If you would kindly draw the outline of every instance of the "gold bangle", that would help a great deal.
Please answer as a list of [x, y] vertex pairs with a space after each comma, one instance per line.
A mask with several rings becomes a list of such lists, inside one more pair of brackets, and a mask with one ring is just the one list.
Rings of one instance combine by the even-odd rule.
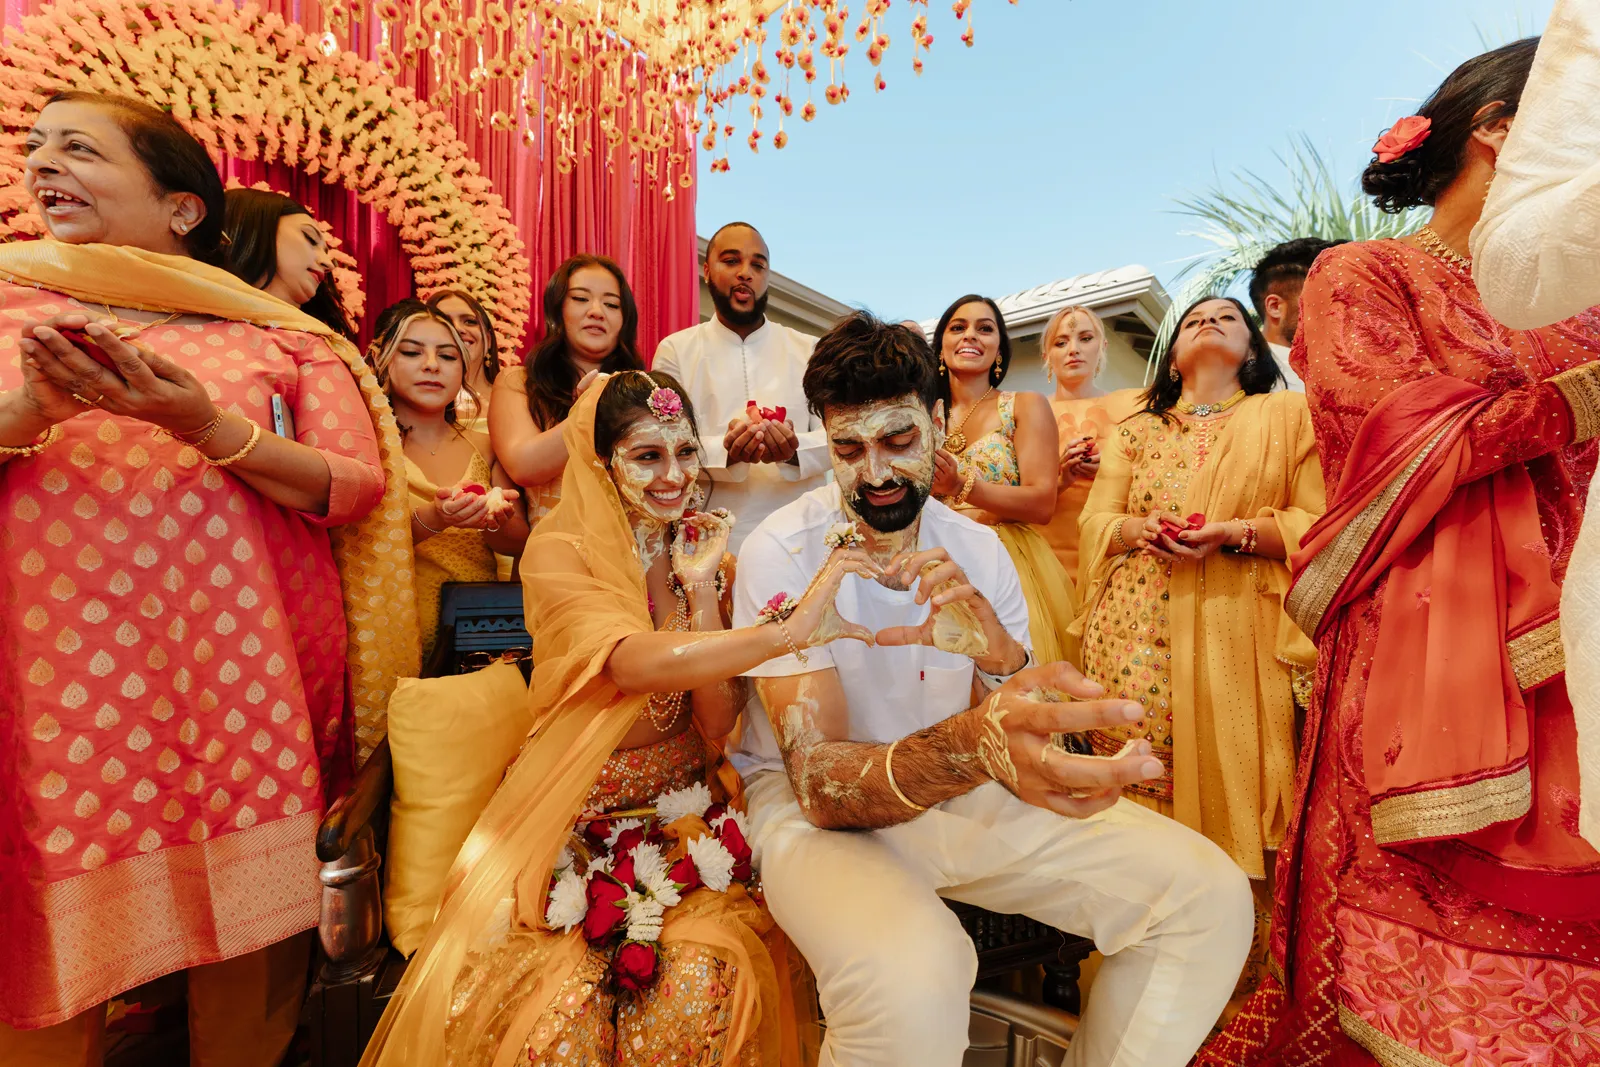
[[1600, 435], [1600, 376], [1600, 368], [1591, 362], [1555, 375], [1546, 380], [1561, 392], [1571, 411], [1574, 430], [1572, 443], [1581, 443]]
[[918, 812], [922, 812], [928, 809], [924, 806], [916, 803], [908, 798], [899, 787], [894, 776], [892, 768], [892, 760], [894, 751], [899, 742], [897, 740], [889, 744], [885, 758], [885, 769], [886, 777], [891, 789], [900, 801], [910, 808]]
[[1111, 546], [1115, 554], [1126, 554], [1130, 549], [1123, 534], [1123, 530], [1127, 517], [1123, 517], [1115, 522], [1112, 533]]
[[35, 443], [22, 446], [10, 446], [0, 445], [0, 455], [16, 457], [29, 457], [39, 454], [60, 438], [62, 432], [59, 424], [52, 424]]
[[951, 504], [952, 507], [960, 507], [965, 503], [973, 488], [977, 479], [978, 472], [976, 467], [970, 467], [961, 491]]
[[236, 463], [247, 457], [257, 445], [263, 432], [261, 425], [253, 420], [247, 419], [251, 427], [251, 432], [247, 441], [241, 449], [229, 456], [218, 458], [213, 458], [202, 454], [208, 463], [215, 467], [225, 467]]
[[[197, 449], [211, 438], [220, 428], [226, 416], [226, 412], [219, 411], [218, 415], [198, 429], [187, 433], [172, 433], [173, 437]], [[198, 439], [190, 440], [191, 434], [202, 434]]]

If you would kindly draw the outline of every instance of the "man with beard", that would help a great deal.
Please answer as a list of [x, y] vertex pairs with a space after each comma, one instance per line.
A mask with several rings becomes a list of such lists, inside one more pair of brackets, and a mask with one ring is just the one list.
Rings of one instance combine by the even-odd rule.
[[1321, 252], [1344, 242], [1307, 237], [1290, 240], [1270, 248], [1253, 269], [1249, 287], [1249, 293], [1266, 338], [1284, 379], [1284, 388], [1304, 392], [1304, 384], [1288, 363], [1298, 323], [1300, 295], [1308, 272]]
[[828, 468], [827, 450], [819, 422], [808, 417], [800, 382], [815, 339], [766, 319], [769, 255], [767, 245], [752, 225], [736, 221], [719, 228], [709, 241], [703, 273], [716, 311], [710, 320], [665, 338], [657, 348], [651, 368], [670, 373], [682, 383], [709, 433], [701, 435], [701, 467], [713, 481], [712, 505], [729, 509], [736, 519], [729, 547], [736, 552], [745, 537], [773, 510], [823, 482]]
[[836, 480], [769, 515], [744, 543], [735, 590], [734, 625], [782, 624], [787, 604], [828, 568], [845, 567], [831, 622], [804, 646], [751, 672], [756, 688], [735, 763], [746, 777], [750, 830], [771, 912], [814, 969], [827, 1026], [821, 1065], [957, 1067], [967, 1046], [968, 998], [976, 972], [976, 950], [940, 896], [1001, 912], [1017, 913], [1094, 940], [1106, 958], [1066, 1063], [1102, 1067], [1179, 1067], [1199, 1047], [1235, 984], [1251, 940], [1254, 916], [1246, 878], [1224, 853], [1194, 831], [1119, 797], [1121, 787], [1162, 773], [1146, 742], [1133, 742], [1114, 758], [1073, 755], [1050, 744], [1050, 735], [1138, 719], [1139, 705], [1110, 699], [1065, 663], [1029, 666], [1027, 612], [1014, 567], [996, 534], [929, 497], [940, 434], [935, 359], [920, 334], [858, 312], [819, 340], [803, 380], [808, 405], [824, 425]]

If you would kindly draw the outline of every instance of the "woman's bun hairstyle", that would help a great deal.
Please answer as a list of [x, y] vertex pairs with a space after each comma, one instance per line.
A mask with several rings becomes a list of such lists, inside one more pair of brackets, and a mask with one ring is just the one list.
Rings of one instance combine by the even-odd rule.
[[[1466, 61], [1451, 73], [1416, 113], [1432, 123], [1425, 141], [1390, 163], [1374, 159], [1362, 173], [1362, 188], [1385, 213], [1397, 213], [1418, 205], [1432, 205], [1460, 172], [1465, 161], [1468, 142], [1474, 130], [1516, 113], [1539, 40], [1532, 36], [1497, 48]], [[1501, 105], [1479, 116], [1481, 109], [1497, 102]]]

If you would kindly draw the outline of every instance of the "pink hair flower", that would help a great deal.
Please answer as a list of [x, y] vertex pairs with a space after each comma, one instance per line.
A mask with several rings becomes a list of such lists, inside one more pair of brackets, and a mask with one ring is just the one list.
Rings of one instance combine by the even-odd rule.
[[1392, 163], [1421, 146], [1431, 134], [1431, 118], [1415, 115], [1400, 118], [1373, 146], [1373, 151], [1379, 163]]
[[648, 408], [656, 418], [662, 421], [673, 421], [683, 415], [683, 403], [679, 394], [670, 388], [658, 387], [650, 395], [647, 401]]

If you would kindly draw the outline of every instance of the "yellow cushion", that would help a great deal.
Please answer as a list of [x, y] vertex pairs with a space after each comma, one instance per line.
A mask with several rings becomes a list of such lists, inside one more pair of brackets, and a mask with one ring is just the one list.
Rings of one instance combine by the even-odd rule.
[[385, 920], [392, 945], [408, 957], [420, 946], [434, 920], [443, 884], [457, 853], [526, 738], [531, 721], [527, 686], [515, 664], [497, 663], [471, 674], [425, 679], [399, 679], [388, 709], [388, 733], [393, 759], [393, 783], [386, 865]]

